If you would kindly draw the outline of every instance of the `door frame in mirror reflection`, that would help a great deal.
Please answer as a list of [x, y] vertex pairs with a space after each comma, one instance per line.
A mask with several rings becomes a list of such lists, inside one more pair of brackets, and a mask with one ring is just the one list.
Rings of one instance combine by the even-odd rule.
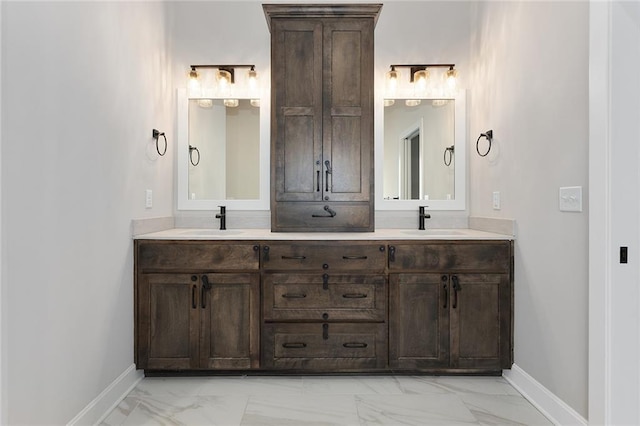
[[[376, 115], [383, 118], [382, 120], [376, 120], [376, 144], [375, 148], [376, 160], [376, 210], [413, 210], [422, 205], [427, 205], [429, 210], [465, 210], [467, 195], [466, 191], [467, 183], [467, 130], [466, 107], [466, 91], [459, 89], [454, 97], [445, 98], [455, 101], [454, 112], [454, 136], [455, 156], [452, 166], [456, 165], [454, 171], [453, 199], [428, 200], [410, 199], [385, 199], [384, 188], [384, 145], [385, 141], [384, 120], [384, 99], [381, 96], [376, 104]], [[442, 152], [438, 158], [442, 163]], [[422, 145], [421, 151], [425, 150]], [[426, 172], [422, 169], [421, 174]]]
[[[398, 141], [398, 149], [399, 153], [398, 158], [398, 193], [401, 199], [418, 199], [423, 192], [422, 188], [423, 176], [423, 165], [420, 159], [423, 155], [423, 120], [420, 120], [402, 132]], [[416, 194], [418, 198], [415, 198]]]
[[[269, 160], [269, 124], [270, 110], [268, 102], [260, 102], [259, 137], [259, 196], [255, 199], [191, 199], [189, 188], [189, 171], [195, 167], [190, 164], [189, 153], [189, 99], [186, 89], [178, 89], [177, 96], [177, 210], [216, 210], [222, 203], [230, 210], [269, 210]], [[205, 166], [204, 153], [200, 148], [204, 160], [196, 168]], [[269, 98], [261, 95], [260, 100]]]

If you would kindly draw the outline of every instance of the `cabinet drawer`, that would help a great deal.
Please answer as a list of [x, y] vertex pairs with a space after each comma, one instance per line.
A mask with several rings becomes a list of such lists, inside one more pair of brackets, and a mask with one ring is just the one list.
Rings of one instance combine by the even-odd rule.
[[297, 243], [271, 243], [264, 246], [262, 250], [263, 267], [267, 270], [321, 270], [329, 273], [334, 270], [360, 270], [375, 273], [384, 272], [386, 264], [386, 245], [382, 243], [373, 243], [368, 242], [361, 244], [350, 242], [346, 243], [341, 241], [329, 242], [307, 242]]
[[265, 274], [263, 281], [263, 316], [266, 321], [301, 320], [333, 321], [350, 320], [384, 321], [386, 317], [386, 277], [382, 275], [343, 275], [319, 274]]
[[444, 272], [451, 271], [459, 272], [478, 271], [509, 272], [512, 260], [511, 247], [510, 241], [490, 242], [460, 242], [456, 241], [444, 243], [412, 243], [390, 244], [389, 249], [389, 270], [394, 271], [402, 270], [407, 271], [418, 270]]
[[373, 231], [373, 211], [369, 202], [341, 202], [320, 201], [318, 202], [280, 202], [272, 204], [272, 230], [277, 231], [302, 232], [339, 232], [352, 231], [356, 232]]
[[232, 242], [218, 243], [191, 241], [171, 242], [138, 240], [137, 245], [136, 261], [139, 272], [158, 271], [174, 271], [223, 270], [257, 270], [259, 266], [259, 246], [252, 243], [238, 243]]
[[386, 367], [387, 361], [386, 325], [381, 323], [348, 324], [334, 323], [322, 323], [308, 324], [264, 324], [263, 329], [263, 366], [267, 368], [292, 369], [339, 369], [343, 370], [354, 369], [373, 369]]

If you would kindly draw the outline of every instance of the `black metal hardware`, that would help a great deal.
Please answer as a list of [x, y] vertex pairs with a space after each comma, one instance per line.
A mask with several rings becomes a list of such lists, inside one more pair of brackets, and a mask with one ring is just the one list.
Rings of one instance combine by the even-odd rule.
[[[323, 288], [324, 290], [328, 290], [328, 287], [329, 275], [325, 273], [325, 274], [322, 275], [323, 283]], [[329, 266], [327, 265], [326, 265], [327, 267]], [[323, 266], [324, 268], [324, 265]]]
[[193, 285], [192, 290], [192, 309], [196, 309], [197, 307], [196, 297], [197, 287], [196, 285]]
[[259, 245], [254, 245], [253, 248], [254, 251], [259, 251], [260, 248]]
[[323, 313], [322, 316], [323, 319], [326, 320], [329, 318], [329, 314], [327, 313]]
[[269, 246], [264, 246], [263, 249], [263, 261], [269, 261], [269, 250], [270, 250]]
[[197, 281], [198, 279], [197, 275], [192, 275], [191, 277], [191, 281]]
[[419, 224], [418, 229], [421, 230], [425, 230], [425, 219], [431, 218], [430, 214], [426, 213], [425, 212], [425, 208], [429, 206], [419, 206], [419, 216], [418, 214], [419, 220]]
[[455, 274], [451, 277], [452, 283], [452, 287], [454, 291], [454, 299], [452, 307], [454, 309], [458, 308], [457, 307], [458, 297], [458, 293], [461, 289], [458, 278]]
[[316, 176], [317, 182], [317, 187], [316, 191], [319, 192], [320, 190], [320, 172], [321, 174], [320, 170], [317, 170], [317, 178]]
[[[491, 149], [492, 142], [493, 136], [493, 130], [489, 130], [484, 133], [481, 133], [477, 140], [476, 145], [476, 150], [479, 156], [484, 157], [488, 155]], [[488, 143], [488, 148], [486, 152], [487, 153], [482, 154], [480, 153], [479, 146], [479, 142], [482, 137], [483, 139], [483, 137], [487, 139]]]
[[282, 346], [284, 348], [289, 348], [293, 349], [306, 348], [307, 344], [303, 342], [292, 342], [290, 343], [283, 343]]
[[326, 270], [327, 269], [329, 268], [329, 265], [325, 263], [325, 264], [322, 265], [322, 268]]
[[329, 192], [329, 174], [332, 174], [332, 169], [329, 160], [325, 160], [324, 162], [325, 168], [326, 166], [325, 177], [325, 191], [328, 192]]
[[343, 259], [346, 260], [365, 260], [369, 257], [365, 256], [343, 256]]
[[380, 252], [384, 252], [385, 251], [385, 247], [386, 246], [383, 245], [379, 246], [379, 250]]
[[620, 249], [620, 263], [623, 264], [627, 264], [628, 262], [628, 247], [626, 246], [621, 246]]
[[282, 256], [280, 257], [284, 260], [302, 260], [306, 259], [306, 256]]
[[342, 298], [353, 299], [366, 298], [367, 296], [367, 294], [357, 293], [346, 293], [348, 294], [343, 294]]
[[220, 208], [220, 213], [215, 215], [215, 218], [220, 219], [220, 230], [226, 230], [226, 206], [219, 206]]
[[212, 288], [212, 284], [209, 282], [208, 277], [207, 275], [202, 275], [201, 278], [202, 283], [201, 300], [201, 305], [202, 309], [206, 309], [206, 291], [210, 290]]
[[324, 325], [323, 323], [323, 340], [328, 340], [328, 331], [329, 325], [325, 323]]
[[[193, 146], [189, 145], [189, 158], [190, 162], [194, 167], [198, 165], [200, 161], [201, 158], [200, 153], [198, 148]], [[194, 161], [193, 152], [195, 151], [197, 154], [197, 161]]]
[[306, 294], [300, 293], [295, 293], [293, 294], [287, 293], [282, 295], [283, 298], [292, 299], [299, 299], [306, 298], [307, 296]]
[[446, 275], [442, 275], [441, 278], [442, 283], [443, 281], [444, 302], [443, 308], [445, 308], [446, 310], [448, 303], [448, 284], [447, 286], [448, 276]]
[[323, 215], [313, 214], [312, 217], [335, 217], [337, 213], [327, 205], [325, 205], [323, 209], [329, 213], [328, 215]]
[[356, 342], [348, 342], [343, 344], [343, 347], [348, 348], [366, 348], [368, 345], [366, 343]]
[[[450, 166], [452, 162], [454, 151], [454, 145], [445, 148], [444, 153], [444, 162], [445, 166]], [[448, 161], [447, 159], [447, 153], [449, 153]]]
[[[156, 149], [158, 153], [160, 156], [164, 156], [166, 153], [168, 145], [166, 136], [164, 132], [160, 132], [160, 131], [156, 129], [152, 129], [152, 136], [154, 140], [155, 138], [156, 144]], [[164, 150], [161, 152], [159, 145], [159, 139], [161, 135], [164, 139]]]
[[394, 262], [395, 260], [395, 254], [396, 250], [395, 246], [389, 246], [389, 260], [390, 262]]

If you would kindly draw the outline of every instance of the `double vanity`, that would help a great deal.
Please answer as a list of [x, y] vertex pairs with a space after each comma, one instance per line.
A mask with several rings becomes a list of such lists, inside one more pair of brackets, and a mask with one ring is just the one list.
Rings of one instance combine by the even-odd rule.
[[371, 372], [420, 372], [434, 374], [498, 374], [513, 363], [513, 240], [509, 236], [467, 229], [431, 230], [388, 229], [365, 233], [276, 233], [262, 229], [229, 230], [193, 229], [173, 229], [135, 237], [135, 354], [137, 367], [149, 373], [195, 371], [199, 372], [340, 373]]

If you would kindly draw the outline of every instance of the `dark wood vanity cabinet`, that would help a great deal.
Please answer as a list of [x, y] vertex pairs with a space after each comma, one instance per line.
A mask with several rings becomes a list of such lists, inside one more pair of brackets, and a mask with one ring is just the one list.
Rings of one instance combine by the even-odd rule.
[[385, 369], [387, 365], [387, 304], [386, 243], [322, 241], [318, 242], [274, 242], [263, 247], [263, 288], [262, 366], [269, 369], [283, 370], [348, 371]]
[[263, 5], [271, 32], [272, 119], [271, 124], [271, 210], [273, 231], [374, 231], [373, 106], [374, 28], [381, 5], [272, 5]]
[[512, 324], [513, 312], [513, 278], [512, 273], [513, 249], [511, 241], [493, 242], [411, 243], [389, 246], [390, 297], [389, 340], [390, 367], [396, 369], [421, 370], [450, 370], [458, 372], [493, 371], [511, 367], [513, 360]]
[[495, 374], [513, 364], [513, 242], [502, 240], [414, 241], [358, 241], [348, 240], [188, 241], [135, 240], [135, 353], [137, 367], [150, 371], [206, 370], [210, 371], [253, 370], [280, 372], [406, 372]]
[[144, 241], [138, 240], [136, 246], [136, 361], [137, 367], [149, 370], [246, 369], [259, 367], [259, 294], [260, 276], [258, 271], [259, 263], [259, 247], [253, 244], [233, 243]]

